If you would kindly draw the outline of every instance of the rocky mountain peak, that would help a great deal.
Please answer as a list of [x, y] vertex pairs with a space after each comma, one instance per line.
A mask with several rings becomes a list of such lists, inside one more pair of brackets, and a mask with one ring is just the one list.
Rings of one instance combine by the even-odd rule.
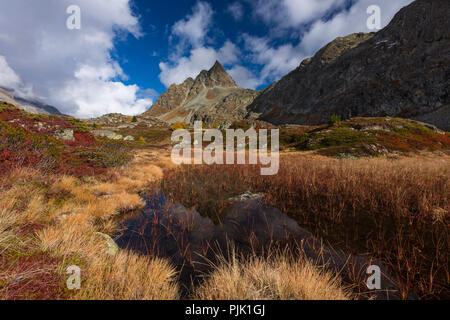
[[238, 86], [232, 78], [227, 72], [219, 61], [216, 61], [212, 68], [208, 70], [203, 70], [195, 80], [194, 86], [199, 85], [203, 86], [207, 88], [221, 87], [226, 88], [237, 88]]
[[185, 80], [182, 84], [170, 86], [168, 90], [164, 92], [150, 110], [144, 114], [157, 117], [162, 120], [171, 123], [177, 121], [191, 122], [197, 120], [201, 120], [206, 123], [212, 123], [217, 122], [221, 124], [228, 124], [244, 118], [247, 112], [246, 108], [255, 98], [258, 94], [257, 91], [240, 88], [218, 60], [209, 70], [202, 70], [195, 79], [189, 78]]
[[231, 79], [234, 84], [234, 80], [231, 78], [222, 65], [219, 61], [216, 61], [212, 68], [208, 71], [208, 75], [209, 77], [226, 78]]

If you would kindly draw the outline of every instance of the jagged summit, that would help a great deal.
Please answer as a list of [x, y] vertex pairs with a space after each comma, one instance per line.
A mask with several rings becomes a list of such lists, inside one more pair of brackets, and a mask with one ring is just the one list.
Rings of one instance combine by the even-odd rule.
[[202, 70], [196, 78], [187, 78], [182, 84], [174, 84], [169, 87], [167, 91], [163, 93], [152, 107], [145, 115], [154, 116], [170, 123], [177, 121], [192, 122], [196, 120], [201, 120], [207, 123], [217, 122], [221, 124], [229, 123], [244, 118], [247, 112], [246, 108], [254, 99], [259, 93], [253, 90], [243, 89], [238, 86], [219, 61], [216, 61], [214, 65], [208, 70]]
[[231, 87], [238, 87], [234, 80], [232, 78], [227, 72], [219, 61], [216, 61], [212, 68], [206, 73], [209, 84], [214, 86]]

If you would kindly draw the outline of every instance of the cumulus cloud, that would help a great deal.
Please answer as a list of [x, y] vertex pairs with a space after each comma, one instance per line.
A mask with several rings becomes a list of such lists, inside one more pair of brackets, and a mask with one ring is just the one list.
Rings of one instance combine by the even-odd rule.
[[218, 50], [211, 47], [201, 47], [191, 50], [188, 56], [179, 57], [176, 61], [166, 62], [161, 62], [159, 66], [161, 70], [160, 77], [161, 82], [168, 87], [172, 84], [180, 84], [189, 77], [193, 77], [194, 78], [203, 70], [211, 68], [214, 64], [216, 60], [220, 61], [224, 64], [231, 64], [237, 62], [239, 50], [234, 44], [228, 41]]
[[272, 81], [277, 79], [296, 68], [304, 57], [300, 49], [299, 48], [288, 43], [277, 47], [271, 47], [269, 38], [251, 36], [245, 33], [243, 37], [246, 48], [251, 52], [251, 58], [253, 63], [258, 64], [262, 66], [260, 73], [261, 82], [268, 81], [266, 80]]
[[[114, 49], [114, 42], [118, 34], [124, 35], [129, 34], [140, 37], [140, 29], [138, 20], [131, 12], [129, 0], [118, 0], [114, 1], [104, 0], [54, 0], [40, 1], [20, 0], [22, 1], [0, 1], [0, 55], [4, 56], [9, 66], [21, 80], [21, 84], [16, 81], [12, 86], [16, 91], [21, 86], [28, 87], [32, 85], [34, 94], [49, 103], [55, 105], [64, 113], [80, 116], [96, 116], [112, 111], [130, 114], [141, 112], [151, 105], [151, 100], [140, 97], [140, 89], [135, 85], [126, 85], [122, 82], [127, 79], [119, 65], [111, 56], [110, 52]], [[69, 30], [66, 26], [66, 19], [70, 16], [65, 12], [70, 5], [78, 5], [81, 10], [81, 30]], [[0, 85], [6, 86], [7, 82], [1, 78]]]
[[235, 3], [230, 4], [227, 9], [234, 19], [238, 21], [241, 20], [244, 14], [244, 8], [242, 4], [238, 2], [233, 2]]
[[185, 18], [175, 23], [172, 28], [172, 37], [177, 37], [180, 39], [180, 43], [181, 47], [186, 45], [190, 45], [195, 48], [203, 45], [206, 36], [214, 13], [210, 4], [206, 2], [199, 1], [195, 6], [192, 13]]
[[96, 103], [101, 103], [101, 108], [102, 114], [109, 113], [124, 113], [124, 105], [126, 108], [126, 113], [134, 115], [141, 113], [152, 103], [151, 99], [139, 99], [138, 96], [140, 90], [137, 85], [126, 85], [119, 81], [112, 81], [111, 79], [120, 74], [120, 70], [116, 70], [117, 66], [111, 65], [106, 65], [99, 68], [95, 68], [85, 65], [75, 72], [75, 78], [58, 92], [58, 98], [65, 103], [74, 102], [79, 108], [75, 114], [77, 117], [86, 118], [94, 117], [98, 115], [98, 108]]
[[[257, 37], [246, 34], [243, 37], [247, 50], [251, 52], [250, 56], [253, 63], [261, 65], [260, 79], [272, 81], [295, 69], [303, 59], [312, 56], [322, 47], [336, 38], [358, 32], [372, 32], [367, 27], [367, 8], [374, 4], [379, 6], [381, 10], [381, 21], [382, 27], [386, 26], [401, 8], [411, 3], [414, 0], [400, 0], [396, 1], [384, 0], [360, 0], [356, 2], [348, 9], [343, 9], [328, 20], [321, 19], [321, 15], [331, 8], [335, 8], [342, 4], [342, 1], [325, 0], [321, 1], [297, 0], [284, 0], [282, 1], [264, 1], [258, 14], [273, 28], [294, 28], [299, 24], [311, 22], [309, 27], [295, 43], [290, 42], [276, 46], [271, 44], [274, 39], [267, 37]], [[283, 9], [273, 15], [269, 12], [276, 12], [274, 8]]]
[[[159, 65], [161, 71], [159, 77], [160, 81], [167, 87], [173, 84], [179, 84], [185, 81], [189, 77], [195, 78], [202, 70], [206, 70], [212, 67], [217, 60], [226, 65], [237, 64], [239, 60], [240, 50], [234, 43], [228, 40], [218, 49], [206, 44], [209, 31], [212, 25], [214, 12], [209, 3], [199, 1], [192, 9], [192, 13], [188, 14], [185, 18], [175, 23], [172, 28], [171, 41], [179, 40], [174, 50], [170, 55], [168, 60], [160, 62]], [[254, 87], [256, 82], [250, 72], [242, 66], [233, 69], [233, 74], [237, 76], [236, 82], [240, 85]]]
[[322, 17], [326, 12], [337, 8], [345, 3], [345, 0], [254, 0], [253, 2], [256, 15], [261, 18], [267, 23], [274, 24], [279, 28], [294, 28], [299, 26], [299, 25], [308, 23]]
[[260, 78], [258, 78], [253, 72], [242, 66], [239, 65], [232, 67], [228, 72], [230, 75], [240, 87], [251, 89], [255, 89], [261, 85], [262, 85], [264, 81]]
[[359, 0], [348, 10], [341, 11], [331, 19], [327, 21], [319, 20], [312, 24], [311, 28], [302, 38], [299, 48], [305, 53], [310, 55], [331, 41], [338, 37], [345, 36], [352, 33], [361, 32], [370, 32], [375, 31], [367, 29], [367, 8], [372, 5], [378, 5], [381, 10], [381, 23], [382, 27], [387, 26], [396, 13], [403, 7], [411, 3], [414, 0], [399, 0], [395, 1], [385, 0]]
[[0, 56], [0, 84], [5, 87], [10, 88], [18, 88], [21, 83], [20, 77], [16, 74], [14, 70], [10, 68], [4, 56]]

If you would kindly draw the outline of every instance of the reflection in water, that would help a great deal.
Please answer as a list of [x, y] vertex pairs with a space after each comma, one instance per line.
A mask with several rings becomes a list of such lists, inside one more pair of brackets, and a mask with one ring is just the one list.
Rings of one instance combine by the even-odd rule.
[[[350, 283], [360, 283], [365, 281], [367, 267], [372, 264], [378, 264], [384, 272], [382, 279], [382, 288], [391, 290], [390, 297], [397, 292], [397, 287], [387, 274], [381, 264], [364, 257], [351, 256], [334, 250], [324, 245], [309, 232], [299, 227], [297, 223], [275, 208], [265, 205], [262, 200], [254, 199], [236, 202], [219, 225], [215, 225], [211, 219], [202, 216], [195, 210], [189, 210], [179, 204], [170, 203], [163, 195], [156, 195], [148, 200], [145, 209], [136, 216], [126, 220], [123, 224], [123, 229], [117, 240], [118, 246], [148, 255], [168, 258], [180, 271], [180, 281], [188, 288], [197, 276], [208, 271], [208, 261], [214, 262], [214, 258], [219, 251], [226, 255], [230, 240], [240, 252], [262, 254], [270, 248], [292, 248], [294, 253], [300, 251], [308, 257], [340, 274], [346, 280]], [[385, 298], [387, 294], [385, 290], [379, 297]]]

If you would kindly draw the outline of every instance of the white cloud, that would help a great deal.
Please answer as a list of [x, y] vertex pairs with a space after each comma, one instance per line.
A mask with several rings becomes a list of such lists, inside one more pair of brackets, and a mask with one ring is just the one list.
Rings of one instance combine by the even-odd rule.
[[221, 61], [221, 63], [226, 64], [234, 63], [237, 61], [237, 57], [239, 50], [232, 42], [227, 41], [221, 49], [217, 50], [211, 47], [201, 47], [191, 50], [188, 56], [179, 57], [175, 62], [161, 62], [159, 66], [161, 70], [159, 77], [162, 83], [167, 87], [173, 84], [180, 84], [189, 77], [195, 78], [202, 70], [206, 70], [212, 67], [216, 60]]
[[235, 2], [229, 5], [227, 10], [232, 16], [235, 20], [240, 21], [242, 18], [244, 14], [244, 8], [242, 4], [238, 2]]
[[352, 33], [361, 32], [371, 32], [374, 30], [368, 30], [366, 21], [368, 17], [367, 8], [371, 5], [378, 5], [381, 10], [381, 23], [382, 27], [387, 26], [396, 13], [403, 7], [411, 3], [414, 0], [399, 0], [395, 1], [387, 0], [360, 0], [349, 9], [341, 12], [328, 21], [319, 20], [314, 23], [309, 30], [303, 37], [299, 46], [300, 50], [309, 55], [311, 55], [326, 44], [338, 37], [345, 36]]
[[[114, 48], [114, 40], [118, 34], [132, 34], [139, 38], [140, 30], [138, 20], [131, 12], [129, 0], [95, 0], [55, 0], [37, 1], [22, 0], [18, 1], [0, 1], [0, 54], [6, 58], [10, 67], [20, 78], [25, 87], [32, 85], [34, 93], [47, 103], [55, 105], [64, 113], [81, 116], [88, 115], [100, 115], [112, 110], [128, 114], [146, 110], [144, 104], [152, 104], [149, 99], [139, 100], [140, 90], [136, 85], [126, 85], [121, 81], [127, 79], [116, 60], [112, 59], [110, 53]], [[69, 16], [66, 12], [67, 7], [74, 4], [81, 8], [81, 30], [67, 30], [65, 21]], [[74, 95], [80, 93], [80, 98]], [[22, 85], [16, 83], [15, 87]]]
[[20, 86], [21, 82], [20, 77], [16, 74], [14, 70], [10, 68], [4, 56], [0, 56], [0, 85], [9, 88], [16, 88]]
[[263, 84], [263, 81], [259, 78], [255, 76], [253, 72], [242, 66], [238, 65], [231, 68], [228, 72], [230, 75], [240, 87], [252, 89], [255, 89], [262, 84]]
[[126, 113], [130, 115], [135, 115], [144, 112], [152, 103], [152, 99], [139, 99], [138, 94], [140, 90], [138, 86], [134, 85], [126, 85], [119, 81], [112, 81], [111, 79], [119, 75], [121, 70], [117, 70], [117, 65], [112, 64], [96, 68], [88, 65], [81, 66], [75, 73], [75, 79], [69, 82], [58, 94], [60, 100], [66, 103], [74, 102], [79, 108], [75, 114], [77, 117], [84, 118], [94, 117], [98, 115], [100, 109], [102, 114], [109, 113], [123, 113], [125, 105], [126, 107]]
[[183, 19], [175, 23], [172, 28], [172, 36], [176, 36], [180, 38], [180, 43], [183, 47], [184, 45], [189, 44], [195, 48], [202, 46], [203, 44], [214, 13], [209, 3], [199, 1], [193, 9], [193, 13], [187, 16], [186, 19]]
[[346, 1], [342, 0], [254, 0], [253, 2], [256, 15], [261, 18], [267, 23], [274, 24], [279, 28], [299, 27], [299, 25], [308, 23], [322, 17], [325, 13], [342, 5]]
[[75, 115], [81, 118], [86, 118], [98, 116], [100, 109], [102, 114], [107, 113], [123, 113], [126, 105], [126, 113], [132, 115], [140, 114], [148, 108], [152, 103], [151, 99], [138, 99], [138, 93], [140, 89], [135, 85], [125, 85], [121, 82], [117, 81], [104, 80], [101, 75], [97, 77], [86, 71], [84, 66], [76, 73], [76, 79], [69, 83], [67, 87], [63, 88], [59, 93], [61, 101], [69, 103], [72, 101], [79, 107]]
[[21, 79], [17, 74], [8, 64], [5, 57], [0, 55], [0, 87], [2, 87], [12, 91], [14, 94], [24, 98], [35, 98], [36, 96], [33, 91], [33, 86], [30, 84], [24, 85]]
[[[340, 5], [343, 1], [282, 0], [284, 1], [264, 1], [259, 9], [259, 13], [272, 28], [288, 28], [295, 29], [296, 25], [315, 20], [299, 40], [297, 44], [287, 43], [276, 46], [271, 45], [272, 38], [266, 37], [257, 37], [246, 34], [243, 37], [246, 48], [251, 54], [252, 63], [263, 65], [259, 77], [262, 81], [273, 81], [296, 68], [303, 59], [312, 56], [322, 47], [336, 38], [358, 32], [372, 32], [366, 28], [368, 15], [366, 11], [369, 6], [375, 4], [380, 7], [382, 27], [386, 26], [401, 8], [411, 3], [414, 0], [400, 0], [396, 1], [386, 0], [360, 0], [352, 5], [349, 10], [343, 10], [326, 22], [319, 18], [330, 8]], [[270, 15], [277, 8], [282, 10], [277, 13]]]
[[261, 82], [268, 81], [266, 80], [272, 81], [277, 79], [296, 68], [304, 57], [301, 53], [298, 47], [295, 47], [291, 44], [287, 44], [276, 47], [270, 46], [268, 38], [255, 37], [244, 33], [243, 37], [246, 48], [251, 52], [252, 63], [263, 65], [260, 74]]

